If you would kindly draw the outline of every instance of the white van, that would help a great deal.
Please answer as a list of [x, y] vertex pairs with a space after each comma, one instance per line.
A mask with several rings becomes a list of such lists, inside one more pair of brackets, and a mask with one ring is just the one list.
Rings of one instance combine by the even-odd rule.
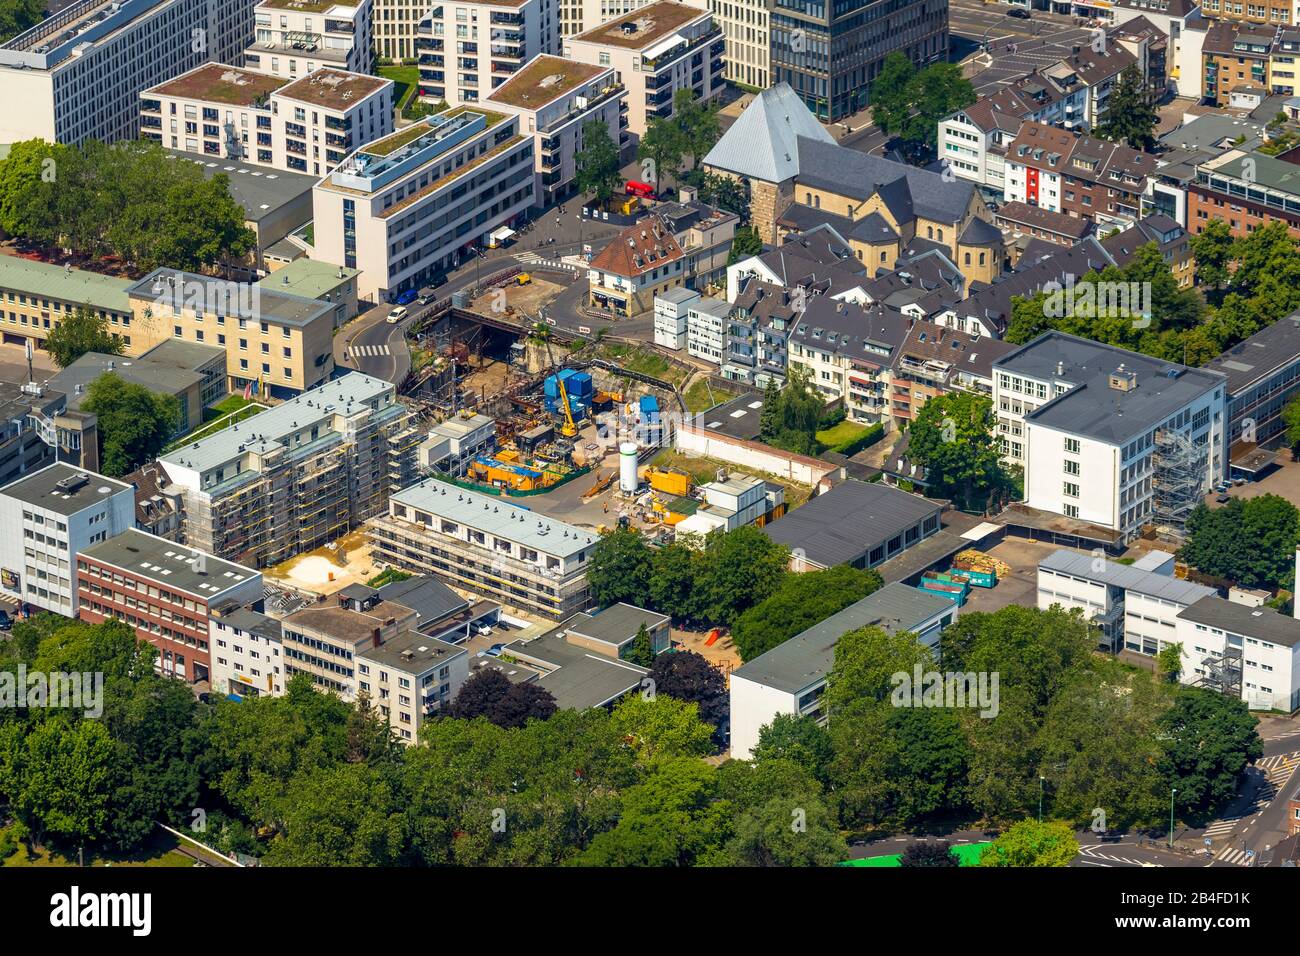
[[408, 311], [406, 307], [402, 306], [398, 306], [391, 310], [386, 319], [387, 324], [396, 324], [407, 315]]

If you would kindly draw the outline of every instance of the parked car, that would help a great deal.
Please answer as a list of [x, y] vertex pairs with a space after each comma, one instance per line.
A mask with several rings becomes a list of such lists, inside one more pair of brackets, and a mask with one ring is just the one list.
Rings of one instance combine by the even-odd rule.
[[395, 324], [402, 320], [408, 314], [408, 310], [403, 306], [398, 306], [391, 310], [386, 319], [387, 324]]
[[1013, 8], [1008, 10], [1006, 15], [1015, 18], [1025, 20], [1031, 19], [1031, 15], [1029, 11], [1019, 8]]
[[412, 288], [399, 294], [393, 301], [398, 305], [406, 305], [413, 301], [417, 298], [418, 292]]
[[419, 306], [426, 306], [430, 304], [436, 299], [431, 289], [421, 293], [415, 301]]
[[498, 643], [491, 646], [488, 650], [488, 654], [491, 656], [500, 656], [505, 646], [503, 643]]
[[477, 630], [478, 635], [483, 636], [488, 636], [492, 634], [492, 626], [479, 626]]
[[0, 631], [8, 631], [12, 626], [13, 622], [7, 611], [0, 610]]
[[1221, 493], [1216, 496], [1215, 501], [1221, 504], [1225, 504], [1231, 501], [1231, 496], [1226, 493]]

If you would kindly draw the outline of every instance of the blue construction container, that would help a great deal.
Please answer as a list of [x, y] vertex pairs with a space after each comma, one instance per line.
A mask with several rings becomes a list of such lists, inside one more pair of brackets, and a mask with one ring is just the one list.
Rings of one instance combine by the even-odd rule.
[[576, 372], [564, 380], [566, 390], [572, 398], [589, 399], [593, 393], [593, 379], [589, 372]]
[[558, 397], [558, 390], [557, 379], [555, 375], [546, 376], [544, 383], [544, 394], [547, 399], [553, 399]]

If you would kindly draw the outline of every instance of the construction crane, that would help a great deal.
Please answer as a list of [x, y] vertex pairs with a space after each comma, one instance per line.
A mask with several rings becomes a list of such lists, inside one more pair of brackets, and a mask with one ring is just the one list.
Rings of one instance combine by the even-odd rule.
[[556, 377], [561, 405], [564, 414], [565, 420], [561, 427], [561, 433], [564, 437], [573, 438], [577, 436], [579, 432], [572, 415], [570, 404], [563, 380], [557, 373]]

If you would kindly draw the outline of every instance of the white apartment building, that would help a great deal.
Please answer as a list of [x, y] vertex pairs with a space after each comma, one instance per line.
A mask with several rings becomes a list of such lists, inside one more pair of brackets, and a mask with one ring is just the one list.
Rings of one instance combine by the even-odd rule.
[[1188, 607], [1217, 593], [1213, 588], [1178, 579], [1173, 574], [1173, 555], [1166, 552], [1150, 552], [1132, 566], [1121, 565], [1097, 553], [1089, 554], [1061, 549], [1043, 559], [1038, 566], [1038, 608], [1045, 610], [1054, 605], [1083, 611], [1084, 617], [1101, 628], [1100, 646], [1113, 653], [1126, 649], [1152, 657], [1177, 639], [1177, 617]]
[[431, 5], [425, 0], [373, 0], [372, 20], [373, 24], [374, 48], [377, 56], [389, 60], [410, 60], [417, 56], [416, 36], [419, 24]]
[[623, 17], [564, 40], [564, 57], [581, 62], [613, 67], [616, 79], [627, 87], [629, 131], [633, 143], [645, 133], [649, 119], [671, 117], [673, 110], [672, 99], [678, 89], [693, 89], [701, 101], [709, 101], [721, 92], [725, 41], [711, 14], [685, 4], [663, 0], [643, 7]]
[[137, 138], [139, 92], [209, 61], [238, 62], [243, 48], [252, 34], [253, 12], [249, 0], [76, 0], [32, 28], [0, 45], [0, 87], [4, 92], [4, 108], [0, 113], [0, 144], [35, 138], [76, 144], [91, 138], [106, 142]]
[[464, 648], [420, 633], [409, 633], [404, 636], [375, 645], [356, 655], [358, 690], [366, 694], [399, 740], [407, 746], [416, 742], [420, 729], [426, 721], [448, 707], [468, 677], [470, 656]]
[[701, 299], [700, 293], [683, 286], [670, 289], [655, 297], [654, 304], [654, 340], [656, 345], [676, 350], [688, 347], [689, 339], [689, 308]]
[[725, 361], [727, 354], [730, 304], [722, 300], [701, 297], [687, 306], [687, 347], [689, 355], [720, 365]]
[[758, 91], [768, 88], [770, 64], [769, 0], [708, 0], [708, 8], [722, 31], [726, 44], [724, 56], [724, 79]]
[[517, 114], [522, 132], [531, 135], [534, 142], [535, 170], [535, 203], [539, 208], [573, 192], [578, 154], [583, 150], [584, 127], [593, 120], [601, 123], [617, 148], [626, 122], [626, 89], [616, 82], [611, 68], [571, 62], [552, 55], [539, 55], [488, 96], [485, 106]]
[[1181, 682], [1239, 696], [1253, 709], [1291, 712], [1300, 706], [1300, 621], [1265, 607], [1255, 607], [1209, 595], [1189, 606], [1178, 615], [1175, 637], [1182, 646], [1183, 665], [1180, 675]]
[[416, 49], [420, 72], [420, 97], [430, 102], [443, 101], [451, 105], [481, 102], [532, 59], [541, 54], [559, 53], [559, 35], [553, 0], [486, 0], [482, 2], [434, 4], [420, 21], [416, 35]]
[[492, 230], [513, 224], [534, 205], [534, 143], [520, 131], [519, 117], [464, 107], [434, 115], [361, 148], [317, 184], [313, 191], [314, 249], [311, 257], [361, 270], [357, 292], [364, 298], [384, 298], [429, 284], [435, 276], [456, 267], [471, 248], [484, 246]]
[[140, 94], [140, 134], [172, 149], [319, 176], [327, 174], [360, 144], [388, 135], [393, 129], [393, 81], [324, 67], [294, 80], [210, 62]]
[[209, 617], [209, 680], [214, 693], [237, 697], [277, 697], [283, 695], [285, 685], [282, 660], [282, 633], [280, 621], [240, 605], [232, 609], [211, 611]]
[[248, 69], [290, 79], [302, 77], [322, 67], [364, 74], [373, 72], [374, 62], [371, 0], [263, 0], [254, 7], [255, 32], [253, 43], [244, 49], [243, 62]]
[[1003, 460], [1023, 470], [1025, 503], [1032, 508], [1095, 524], [1133, 538], [1146, 523], [1179, 527], [1200, 499], [1225, 472], [1226, 380], [1221, 374], [1182, 366], [1058, 332], [1048, 332], [994, 363], [993, 402]]
[[81, 550], [135, 527], [135, 499], [133, 486], [60, 462], [21, 478], [0, 490], [0, 592], [32, 606], [76, 618], [79, 606], [77, 586], [77, 557]]

